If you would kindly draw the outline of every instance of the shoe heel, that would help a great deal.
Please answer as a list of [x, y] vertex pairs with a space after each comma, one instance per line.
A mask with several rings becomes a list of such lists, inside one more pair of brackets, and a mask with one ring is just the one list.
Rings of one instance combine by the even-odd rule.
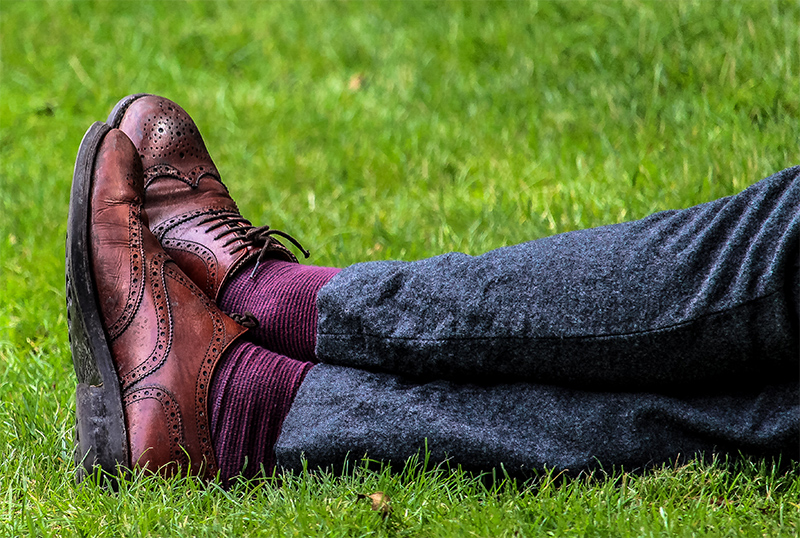
[[75, 439], [76, 443], [75, 458], [77, 468], [76, 479], [79, 484], [84, 478], [97, 472], [97, 466], [113, 480], [128, 464], [124, 448], [127, 444], [121, 441], [125, 433], [120, 426], [125, 419], [121, 416], [113, 416], [119, 408], [119, 404], [109, 400], [109, 393], [102, 387], [79, 383], [76, 390], [76, 416]]

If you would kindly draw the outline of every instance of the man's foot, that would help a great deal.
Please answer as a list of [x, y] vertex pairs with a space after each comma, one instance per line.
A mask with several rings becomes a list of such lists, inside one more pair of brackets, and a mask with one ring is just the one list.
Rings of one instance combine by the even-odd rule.
[[215, 300], [230, 277], [251, 260], [273, 258], [296, 263], [296, 257], [274, 238], [279, 235], [293, 242], [307, 257], [308, 253], [291, 237], [267, 226], [255, 227], [241, 215], [223, 183], [194, 122], [180, 106], [164, 98], [146, 94], [135, 94], [122, 99], [110, 113], [108, 124], [123, 131], [132, 141], [140, 154], [144, 169], [145, 209], [151, 230], [180, 267], [208, 296]]
[[143, 180], [141, 161], [133, 144], [124, 133], [97, 122], [87, 131], [78, 153], [73, 180], [67, 236], [67, 296], [70, 339], [77, 379], [77, 459], [90, 473], [96, 465], [115, 476], [121, 468], [142, 468], [170, 475], [180, 470], [208, 478], [215, 476], [217, 469], [209, 427], [208, 390], [217, 361], [229, 345], [246, 330], [225, 315], [172, 261], [149, 230], [142, 210]]

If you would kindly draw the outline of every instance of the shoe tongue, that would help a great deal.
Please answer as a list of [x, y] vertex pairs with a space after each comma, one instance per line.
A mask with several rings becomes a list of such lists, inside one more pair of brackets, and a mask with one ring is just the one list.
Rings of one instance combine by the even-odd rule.
[[151, 228], [155, 228], [161, 223], [171, 218], [198, 210], [212, 209], [217, 210], [223, 209], [238, 212], [238, 208], [229, 195], [225, 186], [218, 180], [211, 176], [201, 177], [194, 187], [183, 180], [165, 176], [157, 178], [151, 181], [145, 190], [145, 209], [149, 218]]

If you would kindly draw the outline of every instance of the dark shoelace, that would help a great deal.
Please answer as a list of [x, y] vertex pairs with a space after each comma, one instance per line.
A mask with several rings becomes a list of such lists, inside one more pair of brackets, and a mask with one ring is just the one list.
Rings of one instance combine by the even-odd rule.
[[261, 250], [256, 260], [255, 265], [251, 274], [251, 278], [253, 278], [260, 263], [265, 259], [268, 252], [268, 247], [275, 239], [271, 236], [277, 235], [288, 240], [296, 246], [303, 254], [306, 259], [310, 256], [310, 252], [303, 247], [297, 240], [290, 235], [282, 231], [271, 228], [267, 225], [259, 227], [253, 227], [247, 231], [244, 237], [245, 241], [251, 241], [254, 246], [260, 246]]
[[[206, 229], [206, 233], [222, 228], [213, 240], [218, 240], [231, 235], [222, 246], [227, 247], [236, 242], [242, 242], [232, 248], [231, 253], [235, 253], [250, 246], [261, 249], [250, 277], [253, 278], [259, 265], [266, 257], [273, 242], [280, 244], [273, 236], [277, 235], [288, 240], [302, 252], [305, 258], [310, 257], [310, 252], [303, 247], [294, 237], [280, 230], [272, 229], [268, 226], [255, 227], [246, 219], [236, 212], [232, 211], [216, 211], [200, 221], [199, 225], [213, 223]], [[242, 313], [228, 313], [229, 317], [244, 327], [251, 329], [258, 327], [259, 323], [254, 314], [250, 312]]]
[[261, 249], [250, 277], [253, 278], [259, 265], [266, 257], [273, 242], [280, 244], [273, 236], [279, 236], [285, 238], [297, 247], [307, 259], [311, 253], [303, 247], [298, 240], [283, 231], [272, 229], [268, 226], [255, 227], [246, 219], [234, 211], [217, 211], [197, 223], [200, 225], [214, 223], [206, 229], [207, 233], [220, 228], [223, 228], [213, 239], [218, 240], [226, 236], [231, 236], [222, 246], [226, 247], [240, 240], [242, 242], [233, 248], [231, 254], [251, 246]]

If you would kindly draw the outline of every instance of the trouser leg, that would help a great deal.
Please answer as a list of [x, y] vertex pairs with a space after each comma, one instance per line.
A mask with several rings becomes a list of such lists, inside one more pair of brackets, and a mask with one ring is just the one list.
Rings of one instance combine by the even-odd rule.
[[533, 384], [503, 384], [490, 387], [444, 381], [416, 384], [397, 376], [323, 364], [312, 369], [305, 379], [290, 410], [275, 448], [279, 468], [301, 471], [304, 458], [310, 468], [327, 467], [338, 469], [346, 460], [355, 461], [366, 455], [373, 459], [400, 464], [428, 448], [432, 464], [448, 460], [469, 470], [484, 471], [502, 466], [515, 477], [539, 468], [579, 471], [604, 466], [623, 466], [628, 470], [707, 452], [737, 454], [741, 451], [764, 456], [781, 454], [797, 459], [800, 439], [800, 395], [797, 380], [755, 387], [735, 394], [712, 393], [703, 396], [675, 397], [644, 393], [604, 393]]
[[319, 316], [316, 354], [322, 362], [397, 373], [420, 378], [486, 382], [527, 381], [605, 389], [660, 390], [682, 384], [720, 384], [732, 378], [747, 379], [798, 372], [798, 243], [800, 235], [800, 166], [775, 174], [736, 195], [683, 210], [662, 212], [638, 221], [566, 233], [500, 249], [476, 257], [454, 253], [414, 262], [368, 262], [346, 268], [321, 289], [317, 301]]

